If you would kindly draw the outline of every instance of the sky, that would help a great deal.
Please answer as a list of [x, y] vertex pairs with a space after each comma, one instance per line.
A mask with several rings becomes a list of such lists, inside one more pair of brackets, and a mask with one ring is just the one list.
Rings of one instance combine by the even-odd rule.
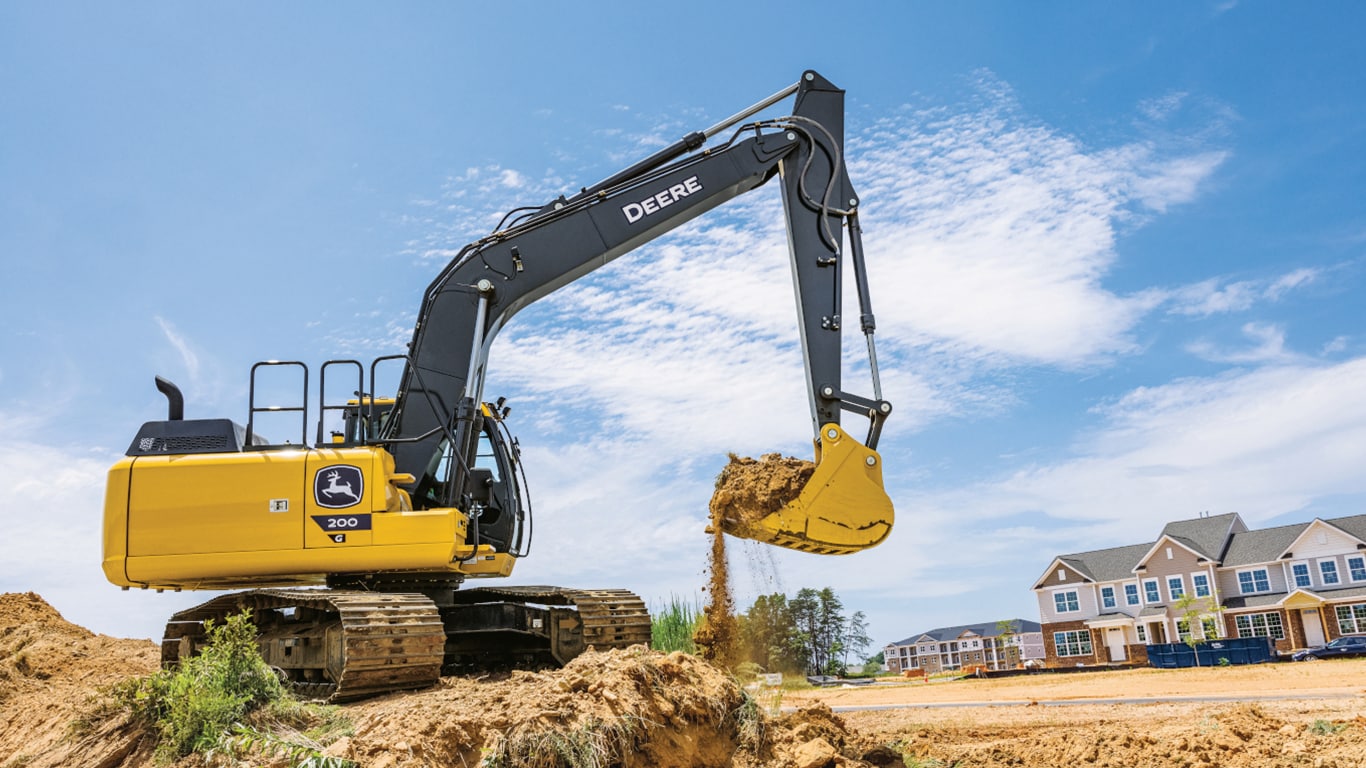
[[[187, 418], [246, 418], [249, 366], [261, 359], [373, 358], [403, 349], [425, 286], [461, 246], [490, 232], [504, 211], [570, 193], [780, 90], [813, 68], [845, 90], [848, 174], [859, 193], [884, 394], [895, 406], [879, 447], [898, 522], [886, 542], [863, 553], [829, 558], [734, 541], [731, 568], [741, 606], [763, 593], [827, 587], [868, 618], [875, 648], [934, 627], [1039, 616], [1032, 585], [1057, 554], [1154, 541], [1165, 522], [1237, 511], [1252, 528], [1366, 513], [1366, 195], [1366, 51], [1356, 39], [1366, 8], [1351, 2], [967, 3], [714, 3], [680, 6], [632, 2], [215, 4], [18, 2], [0, 4], [0, 408], [1, 592], [37, 591], [72, 621], [109, 635], [158, 638], [165, 617], [210, 595], [122, 591], [103, 580], [99, 547], [105, 476], [143, 423], [166, 413], [152, 377], [162, 374], [185, 390]], [[508, 583], [630, 588], [651, 603], [703, 599], [707, 501], [727, 453], [809, 456], [811, 438], [778, 186], [771, 183], [706, 215], [522, 311], [494, 342], [486, 396], [508, 396], [535, 508], [534, 542]], [[859, 335], [847, 335], [846, 390], [870, 394]]]

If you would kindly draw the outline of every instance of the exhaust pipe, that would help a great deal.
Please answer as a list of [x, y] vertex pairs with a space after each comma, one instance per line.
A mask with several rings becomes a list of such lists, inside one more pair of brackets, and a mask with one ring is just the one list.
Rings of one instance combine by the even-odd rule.
[[156, 388], [168, 399], [168, 421], [182, 421], [184, 417], [184, 401], [183, 394], [177, 386], [168, 380], [160, 376], [155, 376]]

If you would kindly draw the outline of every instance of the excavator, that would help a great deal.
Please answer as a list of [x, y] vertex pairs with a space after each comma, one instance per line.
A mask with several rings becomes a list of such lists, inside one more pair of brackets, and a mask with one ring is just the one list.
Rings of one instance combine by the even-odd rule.
[[[777, 176], [781, 184], [815, 452], [815, 470], [798, 497], [758, 520], [714, 520], [724, 533], [826, 556], [859, 552], [886, 539], [894, 519], [876, 446], [891, 405], [881, 394], [856, 194], [846, 172], [844, 145], [844, 92], [814, 71], [805, 71], [797, 83], [568, 197], [508, 212], [492, 233], [462, 248], [427, 287], [406, 352], [369, 361], [329, 360], [318, 367], [317, 428], [311, 443], [309, 367], [301, 361], [265, 361], [252, 366], [246, 426], [227, 419], [185, 419], [181, 390], [160, 376], [155, 383], [167, 399], [167, 419], [145, 423], [108, 475], [103, 524], [103, 569], [109, 582], [124, 588], [231, 591], [171, 616], [162, 639], [162, 663], [169, 667], [203, 649], [210, 624], [247, 610], [258, 628], [261, 655], [304, 696], [338, 702], [435, 684], [442, 673], [523, 665], [563, 665], [591, 646], [600, 650], [650, 643], [650, 618], [642, 599], [626, 590], [523, 586], [465, 588], [466, 580], [506, 577], [530, 547], [531, 519], [519, 444], [508, 431], [506, 401], [483, 399], [490, 349], [497, 334], [518, 311], [628, 252]], [[841, 385], [843, 277], [852, 265], [872, 381], [871, 395], [850, 394]], [[258, 383], [280, 373], [302, 386], [283, 405], [258, 391]], [[298, 433], [279, 443], [259, 434], [259, 421], [297, 418]], [[843, 412], [866, 417], [869, 429], [861, 442], [840, 425]], [[374, 395], [377, 376], [387, 365], [398, 386], [393, 396]], [[763, 119], [754, 116], [794, 95], [789, 116]]]

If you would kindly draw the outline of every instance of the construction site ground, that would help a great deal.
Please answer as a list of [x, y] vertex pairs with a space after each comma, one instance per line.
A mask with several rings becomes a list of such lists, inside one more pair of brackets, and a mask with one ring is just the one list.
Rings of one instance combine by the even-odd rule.
[[[761, 718], [736, 716], [745, 700], [732, 678], [693, 657], [634, 650], [587, 654], [562, 670], [444, 679], [438, 687], [346, 705], [352, 732], [327, 746], [326, 753], [378, 768], [507, 765], [563, 765], [556, 750], [568, 743], [598, 748], [602, 766], [713, 766], [819, 768], [824, 766], [905, 765], [920, 768], [1031, 766], [1188, 766], [1192, 768], [1303, 766], [1334, 768], [1366, 765], [1366, 659], [1183, 670], [1141, 669], [934, 682], [902, 682], [864, 687], [755, 693]], [[154, 671], [159, 655], [152, 641], [109, 638], [67, 623], [39, 595], [0, 594], [0, 768], [75, 766], [138, 768], [155, 765], [148, 735], [118, 717], [90, 720], [92, 697], [111, 682]], [[242, 764], [283, 768], [289, 762], [262, 757]], [[193, 756], [173, 764], [178, 768], [207, 765]], [[1122, 703], [1075, 703], [1119, 699]], [[71, 728], [84, 717], [85, 729]]]

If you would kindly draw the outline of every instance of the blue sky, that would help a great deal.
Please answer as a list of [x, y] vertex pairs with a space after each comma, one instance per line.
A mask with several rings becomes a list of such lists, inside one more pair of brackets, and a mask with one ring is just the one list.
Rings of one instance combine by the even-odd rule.
[[[455, 248], [486, 233], [503, 211], [575, 190], [775, 92], [812, 67], [847, 90], [849, 167], [861, 199], [886, 395], [898, 406], [881, 445], [899, 523], [888, 542], [864, 554], [830, 559], [742, 544], [732, 549], [742, 602], [765, 590], [831, 586], [869, 618], [878, 645], [936, 626], [1038, 615], [1030, 585], [1056, 554], [1149, 541], [1167, 520], [1238, 511], [1253, 527], [1366, 512], [1366, 264], [1366, 82], [1366, 54], [1353, 38], [1366, 15], [1357, 3], [899, 3], [813, 4], [483, 3], [101, 4], [0, 4], [0, 381], [8, 439], [0, 443], [0, 591], [39, 591], [72, 620], [108, 634], [155, 637], [166, 615], [204, 596], [121, 593], [98, 570], [103, 477], [142, 423], [165, 413], [151, 377], [164, 374], [186, 390], [188, 416], [245, 419], [248, 367], [257, 360], [389, 355], [407, 340], [421, 291]], [[515, 582], [632, 588], [650, 601], [698, 594], [704, 581], [706, 500], [727, 452], [807, 454], [809, 436], [777, 187], [743, 197], [520, 314], [494, 345], [488, 394], [509, 396], [538, 515], [533, 555], [519, 563]]]

